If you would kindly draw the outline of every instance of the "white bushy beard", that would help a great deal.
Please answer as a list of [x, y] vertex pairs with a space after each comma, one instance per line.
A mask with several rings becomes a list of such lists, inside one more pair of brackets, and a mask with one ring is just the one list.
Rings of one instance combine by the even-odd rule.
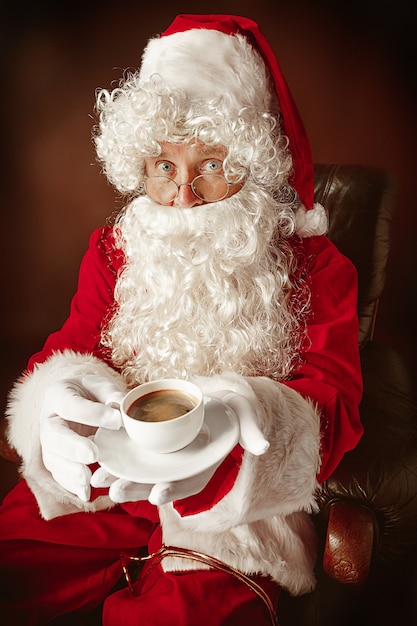
[[[264, 375], [279, 379], [288, 375], [297, 346], [298, 317], [292, 309], [290, 273], [293, 257], [285, 238], [293, 230], [293, 214], [289, 208], [280, 211], [271, 196], [247, 182], [242, 190], [227, 200], [188, 209], [159, 206], [146, 197], [135, 198], [120, 217], [115, 231], [120, 233], [118, 243], [125, 254], [126, 264], [117, 282], [115, 293], [117, 309], [103, 334], [103, 344], [110, 348], [113, 363], [122, 370], [129, 384], [165, 377], [209, 376], [229, 369], [244, 375]], [[288, 232], [280, 238], [280, 229]]]

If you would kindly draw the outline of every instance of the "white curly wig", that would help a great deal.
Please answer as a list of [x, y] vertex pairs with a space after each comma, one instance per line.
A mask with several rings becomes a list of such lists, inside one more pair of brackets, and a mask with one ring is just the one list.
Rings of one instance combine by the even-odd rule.
[[[210, 145], [217, 144], [226, 146], [228, 154], [224, 164], [225, 176], [238, 182], [248, 177], [256, 184], [275, 195], [282, 193], [288, 197], [288, 178], [291, 172], [292, 162], [287, 139], [280, 129], [277, 98], [267, 69], [259, 53], [239, 34], [231, 36], [214, 30], [192, 30], [150, 40], [144, 52], [141, 68], [138, 72], [127, 74], [119, 86], [111, 92], [104, 90], [98, 91], [96, 108], [99, 116], [99, 123], [95, 133], [95, 143], [98, 157], [109, 180], [120, 193], [135, 195], [140, 193], [144, 172], [144, 157], [157, 156], [160, 152], [160, 142], [186, 142], [197, 140]], [[296, 203], [296, 195], [294, 191], [290, 196]]]

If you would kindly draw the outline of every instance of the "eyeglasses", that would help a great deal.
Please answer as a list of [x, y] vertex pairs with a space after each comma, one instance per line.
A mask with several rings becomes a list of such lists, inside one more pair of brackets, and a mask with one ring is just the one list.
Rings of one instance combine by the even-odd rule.
[[[159, 565], [165, 557], [177, 557], [204, 564], [210, 568], [221, 572], [229, 574], [252, 590], [264, 604], [272, 626], [278, 626], [277, 618], [274, 606], [266, 591], [254, 580], [247, 575], [233, 567], [214, 557], [206, 554], [185, 548], [172, 546], [163, 546], [154, 553], [141, 556], [134, 556], [127, 554], [121, 554], [120, 558], [123, 572], [130, 591], [135, 596], [140, 596], [142, 584], [146, 577], [153, 570], [155, 566]], [[146, 561], [150, 562], [150, 567], [145, 571], [141, 571], [141, 566]], [[130, 565], [134, 565], [136, 583], [132, 578]], [[136, 578], [139, 573], [140, 579]]]
[[148, 196], [157, 203], [164, 205], [168, 205], [177, 198], [181, 186], [186, 185], [190, 185], [195, 196], [200, 199], [207, 202], [217, 202], [225, 199], [228, 194], [231, 183], [227, 182], [223, 175], [213, 174], [197, 175], [190, 183], [178, 183], [169, 177], [161, 176], [153, 176], [145, 178], [143, 185], [143, 189]]

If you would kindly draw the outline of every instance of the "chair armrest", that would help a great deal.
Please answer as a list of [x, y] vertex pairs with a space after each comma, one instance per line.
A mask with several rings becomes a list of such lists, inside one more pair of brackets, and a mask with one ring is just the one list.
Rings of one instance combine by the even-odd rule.
[[358, 585], [365, 583], [369, 575], [373, 551], [375, 524], [375, 519], [371, 509], [352, 502], [336, 501], [330, 505], [324, 549], [323, 560], [323, 570], [330, 577], [340, 583]]
[[[321, 524], [328, 527], [321, 532], [325, 553], [323, 567], [334, 579], [356, 577], [358, 582], [366, 577], [366, 570], [372, 560], [372, 568], [380, 571], [401, 572], [403, 563], [411, 549], [415, 549], [417, 521], [417, 412], [413, 388], [414, 384], [407, 367], [396, 352], [385, 346], [369, 342], [361, 353], [364, 378], [364, 395], [361, 407], [361, 418], [364, 425], [364, 435], [356, 448], [346, 454], [333, 474], [322, 486], [318, 496]], [[364, 562], [358, 561], [358, 554], [362, 549]], [[353, 546], [356, 540], [359, 547]]]

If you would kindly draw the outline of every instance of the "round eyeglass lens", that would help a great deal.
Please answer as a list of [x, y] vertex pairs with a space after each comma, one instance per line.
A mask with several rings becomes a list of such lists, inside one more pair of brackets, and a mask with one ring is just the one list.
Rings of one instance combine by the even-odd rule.
[[172, 179], [162, 176], [153, 176], [146, 179], [144, 184], [145, 190], [148, 196], [155, 201], [163, 205], [171, 203], [176, 197], [178, 193], [178, 186]]
[[210, 175], [202, 175], [198, 176], [193, 180], [192, 185], [193, 191], [199, 198], [208, 202], [215, 202], [224, 199], [228, 193], [229, 185], [223, 176], [212, 174]]

